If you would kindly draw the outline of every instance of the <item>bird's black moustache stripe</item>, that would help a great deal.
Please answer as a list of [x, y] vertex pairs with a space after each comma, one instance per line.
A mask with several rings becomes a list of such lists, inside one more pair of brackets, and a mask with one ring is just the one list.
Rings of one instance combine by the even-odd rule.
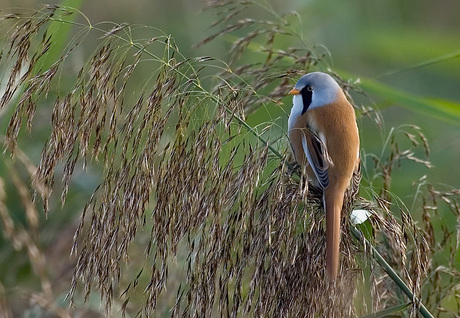
[[308, 86], [305, 86], [300, 92], [302, 97], [303, 105], [302, 115], [307, 111], [311, 103], [312, 99], [312, 91], [308, 89]]

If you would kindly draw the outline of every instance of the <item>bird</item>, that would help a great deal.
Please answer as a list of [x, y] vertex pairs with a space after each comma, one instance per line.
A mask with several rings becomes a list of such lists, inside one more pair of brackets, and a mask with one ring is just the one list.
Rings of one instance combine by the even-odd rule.
[[301, 77], [289, 93], [293, 98], [293, 103], [288, 122], [288, 134], [291, 147], [296, 163], [306, 169], [306, 174], [313, 184], [320, 187], [323, 192], [323, 202], [326, 218], [326, 268], [329, 278], [333, 281], [337, 278], [339, 266], [340, 224], [343, 203], [346, 191], [357, 186], [354, 182], [359, 181], [360, 161], [360, 144], [359, 133], [354, 108], [347, 99], [345, 93], [331, 75], [321, 72], [311, 72]]

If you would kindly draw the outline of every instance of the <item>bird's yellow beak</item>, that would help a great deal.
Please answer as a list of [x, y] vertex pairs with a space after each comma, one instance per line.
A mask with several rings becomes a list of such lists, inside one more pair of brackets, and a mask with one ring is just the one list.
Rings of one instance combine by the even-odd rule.
[[300, 91], [299, 90], [294, 88], [295, 89], [290, 90], [289, 94], [292, 95], [299, 95], [300, 93]]

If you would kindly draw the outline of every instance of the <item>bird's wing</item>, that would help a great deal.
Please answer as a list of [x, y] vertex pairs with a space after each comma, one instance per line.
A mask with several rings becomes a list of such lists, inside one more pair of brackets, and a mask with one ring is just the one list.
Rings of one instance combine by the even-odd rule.
[[327, 188], [329, 184], [328, 171], [330, 161], [325, 144], [317, 135], [310, 131], [303, 133], [302, 139], [302, 143], [304, 152], [311, 167], [316, 177], [320, 184], [323, 189]]

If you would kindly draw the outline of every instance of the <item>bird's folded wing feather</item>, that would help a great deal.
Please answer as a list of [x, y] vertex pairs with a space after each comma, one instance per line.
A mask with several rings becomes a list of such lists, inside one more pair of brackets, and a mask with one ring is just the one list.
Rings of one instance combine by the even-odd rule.
[[328, 171], [330, 160], [327, 151], [326, 146], [320, 138], [315, 134], [310, 131], [304, 133], [302, 137], [302, 143], [304, 152], [311, 167], [318, 181], [323, 189], [327, 188], [329, 184]]

